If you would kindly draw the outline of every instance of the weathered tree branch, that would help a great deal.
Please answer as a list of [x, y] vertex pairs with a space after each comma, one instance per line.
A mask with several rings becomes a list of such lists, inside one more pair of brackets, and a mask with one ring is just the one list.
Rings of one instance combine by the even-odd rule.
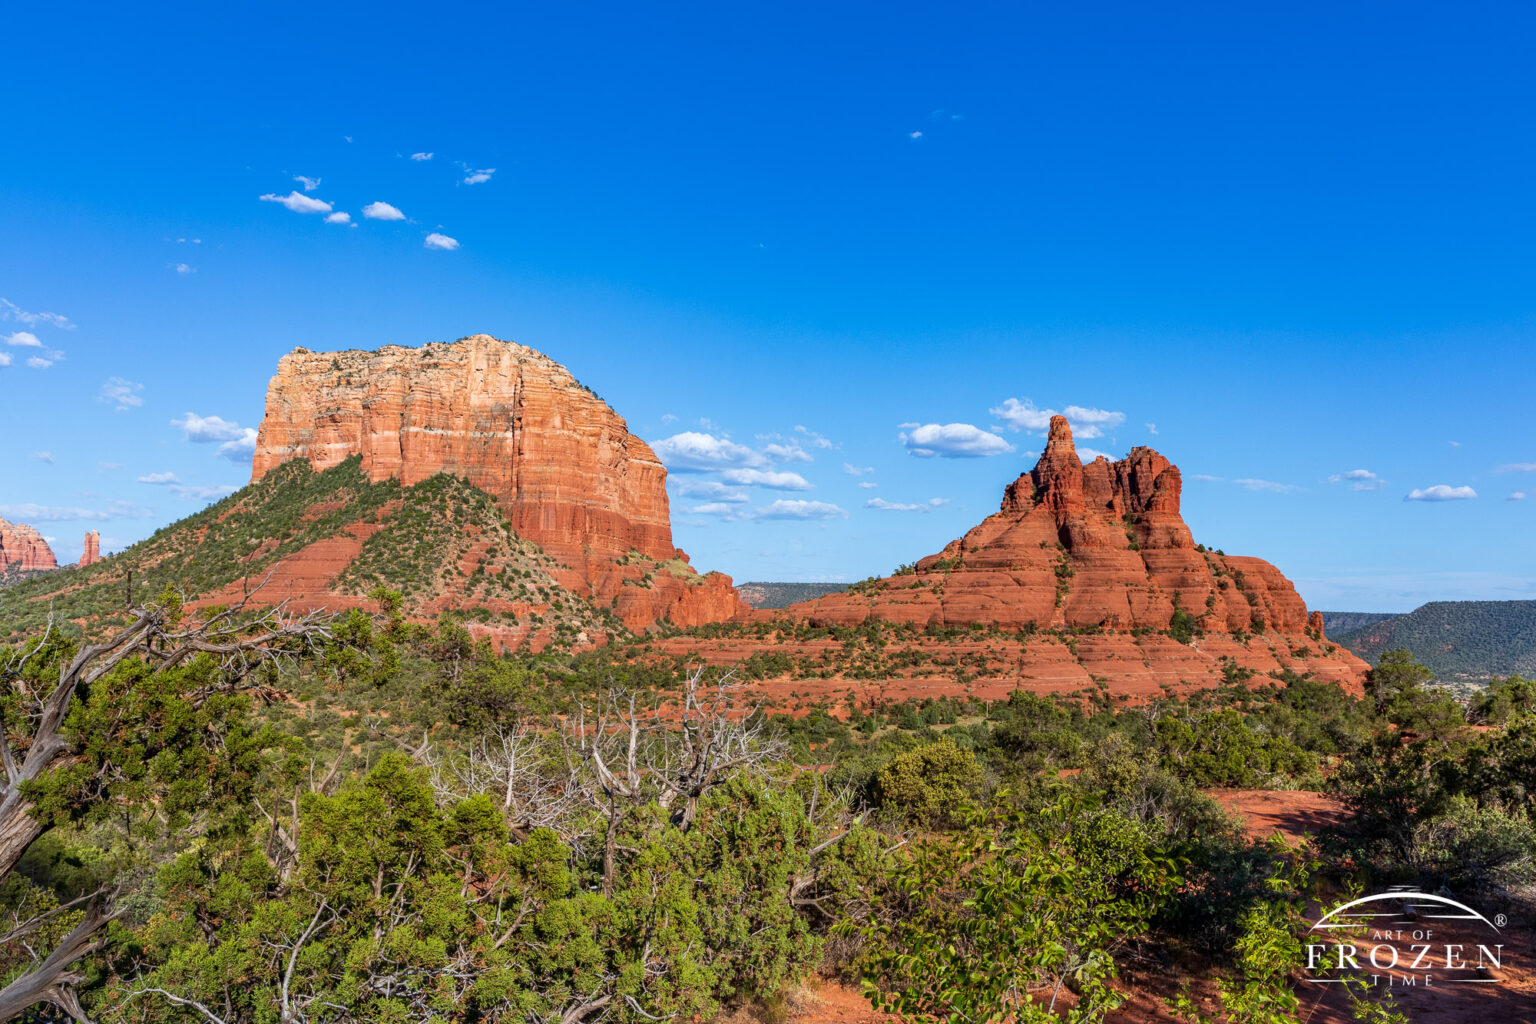
[[10, 1020], [38, 1003], [48, 1003], [68, 1013], [75, 1021], [90, 1024], [80, 1004], [73, 987], [83, 979], [71, 969], [79, 960], [99, 948], [105, 941], [104, 928], [120, 911], [106, 909], [107, 900], [95, 900], [89, 905], [83, 918], [38, 966], [16, 978], [0, 992], [0, 1020]]

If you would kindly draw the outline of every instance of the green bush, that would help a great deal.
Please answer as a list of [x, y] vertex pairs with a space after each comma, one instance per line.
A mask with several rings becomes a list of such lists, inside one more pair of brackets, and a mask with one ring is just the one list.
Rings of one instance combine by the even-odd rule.
[[973, 798], [979, 790], [983, 776], [974, 754], [944, 739], [896, 756], [877, 774], [875, 793], [876, 804], [897, 819], [913, 825], [929, 826], [946, 822], [957, 808]]

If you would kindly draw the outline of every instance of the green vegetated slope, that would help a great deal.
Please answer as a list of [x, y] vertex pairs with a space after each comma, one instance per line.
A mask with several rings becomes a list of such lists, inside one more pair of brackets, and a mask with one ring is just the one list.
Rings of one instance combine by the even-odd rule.
[[43, 575], [48, 571], [24, 571], [17, 566], [13, 565], [0, 570], [0, 589]]
[[[37, 575], [0, 590], [0, 638], [35, 629], [52, 611], [64, 620], [99, 620], [123, 608], [130, 575], [135, 593], [154, 594], [173, 584], [191, 596], [210, 595], [243, 578], [258, 582], [275, 563], [314, 542], [335, 537], [357, 524], [373, 527], [359, 554], [332, 583], [334, 592], [362, 596], [380, 584], [401, 591], [408, 611], [454, 590], [456, 608], [500, 600], [552, 606], [576, 625], [608, 621], [606, 614], [559, 587], [552, 575], [559, 565], [539, 547], [516, 536], [492, 497], [458, 478], [440, 474], [407, 488], [392, 480], [369, 482], [355, 457], [319, 473], [301, 459], [284, 465], [251, 485], [96, 565]], [[460, 566], [472, 545], [479, 548], [476, 568], [467, 574]]]
[[743, 600], [753, 608], [775, 609], [847, 589], [848, 584], [834, 583], [817, 583], [753, 581], [739, 584], [737, 588]]
[[1442, 680], [1474, 680], [1500, 676], [1536, 673], [1536, 601], [1459, 601], [1428, 603], [1406, 615], [1395, 616], [1331, 638], [1374, 664], [1385, 651], [1404, 648]]

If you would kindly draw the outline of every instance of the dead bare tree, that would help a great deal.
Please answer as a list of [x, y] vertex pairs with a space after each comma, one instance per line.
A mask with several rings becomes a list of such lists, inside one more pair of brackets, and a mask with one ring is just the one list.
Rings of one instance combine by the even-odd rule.
[[617, 838], [628, 819], [649, 796], [639, 758], [639, 748], [644, 728], [641, 716], [637, 712], [637, 695], [611, 692], [591, 716], [590, 727], [588, 710], [583, 704], [561, 733], [567, 764], [574, 789], [604, 820], [602, 873], [604, 895], [612, 895], [617, 863]]
[[657, 709], [652, 726], [660, 741], [650, 746], [654, 753], [649, 763], [660, 785], [659, 804], [672, 812], [674, 822], [686, 829], [697, 815], [698, 803], [703, 794], [736, 772], [763, 773], [768, 765], [782, 760], [788, 748], [761, 711], [762, 701], [750, 704], [743, 699], [744, 687], [727, 671], [711, 686], [705, 686], [702, 666], [685, 676], [679, 719], [674, 723], [666, 722], [667, 707]]
[[685, 676], [681, 698], [642, 713], [636, 693], [608, 692], [591, 710], [584, 704], [565, 722], [561, 734], [574, 792], [603, 818], [603, 892], [612, 892], [618, 847], [616, 839], [635, 810], [652, 800], [671, 813], [674, 823], [686, 829], [695, 818], [701, 796], [740, 771], [761, 772], [784, 754], [784, 744], [759, 712], [761, 705], [749, 705], [740, 698], [742, 687], [728, 672], [711, 687], [704, 686], [704, 670], [701, 666]]
[[330, 795], [338, 781], [342, 764], [348, 754], [349, 733], [344, 733], [340, 749], [328, 772], [316, 778], [316, 761], [311, 759], [307, 776], [296, 782], [293, 794], [285, 800], [288, 805], [286, 813], [282, 813], [282, 800], [274, 799], [273, 810], [268, 810], [258, 798], [254, 801], [257, 811], [269, 820], [270, 828], [268, 833], [266, 853], [276, 867], [280, 878], [285, 882], [290, 878], [298, 863], [298, 841], [301, 801], [306, 794]]
[[[44, 692], [34, 692], [24, 673], [32, 660], [43, 656], [59, 627], [51, 614], [42, 637], [12, 653], [0, 668], [0, 683], [19, 695], [27, 713], [21, 720], [0, 722], [0, 763], [5, 777], [0, 782], [0, 880], [9, 875], [28, 848], [49, 826], [35, 815], [24, 788], [79, 754], [64, 725], [76, 693], [104, 678], [128, 658], [141, 658], [161, 674], [202, 655], [218, 660], [220, 685], [238, 685], [260, 666], [301, 653], [330, 638], [329, 617], [322, 610], [301, 614], [287, 612], [284, 604], [260, 610], [246, 610], [261, 587], [247, 588], [240, 600], [205, 619], [184, 625], [176, 608], [150, 604], [130, 609], [131, 623], [99, 642], [85, 644], [60, 666], [56, 682]], [[84, 917], [52, 952], [0, 990], [0, 1020], [7, 1019], [40, 1002], [50, 1003], [80, 1021], [86, 1020], [73, 990], [73, 964], [100, 946], [106, 924], [117, 914], [110, 894], [96, 893], [86, 901]]]
[[463, 754], [443, 753], [426, 742], [411, 751], [412, 756], [430, 769], [432, 786], [440, 802], [451, 802], [470, 794], [484, 794], [495, 798], [513, 836], [524, 841], [532, 829], [549, 828], [571, 845], [582, 838], [573, 817], [580, 798], [567, 770], [558, 769], [565, 763], [552, 748], [552, 736], [522, 723], [511, 727], [498, 727], [475, 740]]

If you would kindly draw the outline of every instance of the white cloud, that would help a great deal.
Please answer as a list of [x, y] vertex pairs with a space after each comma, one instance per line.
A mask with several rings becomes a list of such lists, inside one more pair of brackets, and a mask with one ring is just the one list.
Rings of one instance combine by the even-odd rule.
[[12, 358], [11, 354], [4, 352], [0, 352], [0, 367], [10, 366], [12, 362]]
[[52, 312], [36, 313], [26, 312], [7, 299], [0, 297], [0, 321], [14, 321], [32, 326], [45, 325], [66, 330], [73, 330], [76, 326], [66, 317]]
[[407, 219], [402, 211], [390, 204], [380, 201], [376, 201], [363, 207], [362, 213], [365, 218], [370, 219], [388, 221], [401, 221]]
[[304, 214], [323, 213], [329, 213], [332, 209], [332, 204], [308, 196], [292, 190], [289, 195], [283, 196], [271, 193], [260, 195], [259, 200], [280, 204], [292, 212]]
[[1427, 488], [1411, 490], [1405, 497], [1404, 501], [1430, 501], [1437, 502], [1474, 499], [1478, 496], [1473, 488], [1465, 485], [1454, 487], [1443, 484], [1438, 484]]
[[32, 459], [49, 464], [55, 464], [55, 459], [53, 455], [50, 451], [36, 451], [32, 453]]
[[140, 395], [144, 388], [143, 383], [134, 382], [118, 377], [111, 377], [99, 388], [96, 401], [113, 405], [118, 412], [142, 406], [143, 400]]
[[843, 465], [843, 470], [845, 474], [856, 477], [866, 475], [874, 472], [874, 467], [861, 467], [845, 462]]
[[0, 516], [14, 521], [32, 523], [77, 520], [104, 520], [109, 518], [108, 514], [100, 510], [71, 507], [45, 506], [29, 503], [12, 505], [0, 505]]
[[1103, 452], [1088, 446], [1079, 445], [1075, 445], [1076, 450], [1080, 459], [1084, 463], [1089, 463], [1100, 457], [1113, 461], [1114, 457], [1108, 453]]
[[1504, 464], [1496, 467], [1495, 472], [1502, 474], [1513, 473], [1536, 472], [1536, 462], [1519, 462]]
[[252, 428], [243, 428], [241, 436], [221, 444], [215, 452], [218, 456], [237, 463], [248, 460], [254, 453], [258, 436], [258, 431]]
[[1513, 501], [1520, 501], [1525, 500], [1527, 496], [1525, 492], [1521, 491], [1517, 491], [1509, 494], [1506, 500]]
[[250, 429], [241, 427], [237, 422], [227, 421], [218, 416], [203, 417], [189, 411], [182, 419], [172, 420], [170, 424], [183, 430], [186, 440], [198, 443], [225, 442], [242, 439]]
[[238, 463], [249, 459], [255, 449], [258, 433], [256, 429], [241, 426], [236, 422], [224, 420], [219, 416], [202, 417], [190, 412], [182, 419], [171, 421], [173, 425], [182, 429], [187, 440], [197, 443], [209, 443], [220, 442], [216, 452], [218, 456]]
[[321, 183], [321, 179], [317, 177], [310, 177], [302, 175], [297, 175], [292, 179], [296, 182], [300, 183], [306, 193], [315, 191]]
[[679, 417], [671, 413], [667, 413], [662, 415], [660, 419], [662, 423], [672, 423], [678, 421]]
[[1224, 482], [1224, 478], [1207, 474], [1191, 474], [1190, 479], [1206, 482]]
[[681, 496], [711, 499], [716, 502], [741, 503], [749, 500], [746, 492], [736, 488], [729, 487], [717, 481], [701, 480], [682, 477], [674, 477], [669, 481]]
[[1276, 493], [1290, 493], [1300, 489], [1295, 486], [1257, 478], [1236, 478], [1232, 482], [1253, 491]]
[[155, 485], [168, 485], [179, 484], [180, 480], [175, 473], [167, 471], [147, 474], [137, 477], [138, 482]]
[[874, 489], [878, 487], [877, 483], [865, 481], [858, 484], [859, 487], [865, 489]]
[[6, 340], [9, 345], [17, 347], [27, 347], [42, 348], [42, 343], [34, 334], [24, 331], [17, 331], [9, 335]]
[[41, 357], [30, 357], [27, 360], [27, 366], [38, 369], [45, 369], [54, 365], [54, 360]]
[[787, 444], [772, 443], [765, 446], [762, 450], [765, 455], [777, 461], [784, 462], [802, 462], [809, 463], [813, 461], [812, 457], [801, 448], [797, 441]]
[[1353, 491], [1371, 491], [1378, 490], [1385, 486], [1387, 481], [1371, 471], [1364, 469], [1355, 469], [1343, 473], [1331, 475], [1328, 480], [1332, 483], [1349, 483]]
[[1012, 451], [1014, 447], [997, 435], [965, 423], [952, 423], [947, 425], [931, 424], [921, 425], [899, 435], [910, 454], [920, 457], [943, 457], [947, 458], [992, 456]]
[[[1030, 399], [1007, 398], [1000, 406], [988, 410], [991, 414], [1000, 418], [1013, 429], [1042, 434], [1048, 431], [1051, 417], [1059, 413], [1055, 409], [1038, 409]], [[1069, 405], [1059, 412], [1069, 420], [1075, 440], [1090, 439], [1103, 436], [1106, 430], [1112, 429], [1124, 423], [1126, 415], [1122, 412], [1073, 405]]]
[[81, 520], [100, 521], [116, 518], [149, 518], [155, 515], [155, 509], [125, 501], [111, 501], [106, 509], [94, 509], [75, 507], [46, 506], [30, 503], [7, 505], [0, 505], [0, 517], [23, 522], [51, 522]]
[[1144, 424], [1144, 425], [1150, 434], [1154, 435], [1158, 435], [1158, 430], [1155, 424], [1149, 422]]
[[326, 216], [325, 223], [330, 224], [337, 224], [344, 225], [352, 223], [352, 219], [349, 213], [342, 211], [336, 211]]
[[426, 235], [423, 246], [428, 249], [447, 251], [453, 251], [459, 249], [459, 242], [454, 238], [435, 232]]
[[879, 498], [874, 498], [865, 502], [865, 507], [880, 510], [908, 512], [921, 512], [925, 513], [947, 504], [948, 499], [934, 498], [925, 503], [898, 503]]
[[184, 263], [176, 263], [169, 265], [179, 275], [184, 276], [196, 273], [196, 269], [188, 264]]
[[922, 138], [924, 133], [920, 131], [913, 131], [908, 134], [908, 138], [914, 140]]
[[799, 474], [790, 471], [764, 470], [752, 468], [735, 468], [722, 471], [722, 478], [729, 482], [740, 485], [754, 485], [772, 489], [787, 490], [810, 490], [813, 486]]
[[119, 471], [126, 468], [123, 463], [101, 461], [97, 463], [98, 470], [103, 471]]
[[686, 471], [691, 470], [705, 471], [735, 467], [753, 467], [763, 465], [765, 460], [762, 455], [743, 445], [706, 433], [686, 431], [652, 443], [652, 449], [669, 469]]
[[197, 500], [220, 499], [239, 490], [239, 485], [174, 485], [169, 488], [175, 496], [184, 500]]
[[821, 450], [834, 450], [839, 446], [824, 436], [801, 425], [795, 425], [794, 431], [807, 437], [814, 448]]
[[434, 152], [416, 152], [411, 155], [410, 159], [414, 161], [421, 162], [433, 160]]
[[470, 185], [488, 182], [496, 172], [496, 168], [479, 169], [466, 168], [467, 174], [463, 180], [463, 184]]
[[838, 518], [847, 518], [848, 513], [838, 505], [817, 501], [811, 501], [796, 499], [779, 499], [767, 506], [757, 509], [753, 513], [753, 518], [764, 519], [783, 519], [822, 520]]
[[722, 502], [710, 502], [694, 506], [688, 509], [691, 514], [711, 515], [730, 520], [741, 518], [741, 511], [738, 506]]

